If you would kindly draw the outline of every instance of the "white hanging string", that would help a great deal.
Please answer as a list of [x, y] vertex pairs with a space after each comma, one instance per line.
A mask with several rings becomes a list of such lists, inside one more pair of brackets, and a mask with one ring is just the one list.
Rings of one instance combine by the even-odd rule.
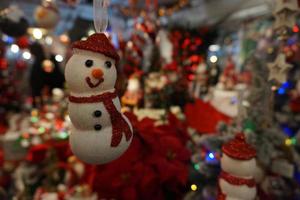
[[105, 32], [107, 28], [108, 24], [108, 8], [110, 1], [111, 0], [93, 0], [93, 8], [94, 22], [94, 26], [97, 33]]

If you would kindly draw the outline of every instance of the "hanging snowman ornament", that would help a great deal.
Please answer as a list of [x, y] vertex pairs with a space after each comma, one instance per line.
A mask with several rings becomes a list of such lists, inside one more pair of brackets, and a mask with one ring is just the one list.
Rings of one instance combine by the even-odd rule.
[[65, 73], [66, 81], [70, 91], [68, 110], [72, 124], [70, 139], [70, 145], [73, 152], [79, 159], [87, 163], [94, 164], [104, 164], [116, 159], [122, 155], [128, 148], [131, 142], [133, 135], [133, 131], [130, 122], [121, 112], [121, 105], [114, 86], [117, 79], [117, 73], [116, 66], [119, 60], [119, 56], [107, 37], [102, 31], [106, 29], [107, 23], [107, 14], [106, 12], [107, 4], [101, 0], [94, 0], [95, 11], [99, 12], [99, 6], [105, 11], [100, 13], [100, 16], [96, 13], [95, 21], [96, 33], [87, 38], [87, 40], [78, 41], [73, 44], [73, 55], [69, 60], [66, 66]]
[[37, 25], [42, 28], [49, 29], [54, 29], [58, 23], [60, 19], [59, 9], [58, 8], [55, 0], [42, 0], [42, 1], [41, 5], [37, 6], [37, 7], [34, 12], [34, 18]]

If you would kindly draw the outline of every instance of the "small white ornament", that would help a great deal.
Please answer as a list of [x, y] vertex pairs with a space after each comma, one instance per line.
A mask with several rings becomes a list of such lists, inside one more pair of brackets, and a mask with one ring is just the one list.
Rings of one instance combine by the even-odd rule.
[[292, 67], [292, 65], [287, 63], [286, 60], [286, 56], [282, 53], [278, 55], [275, 61], [276, 62], [270, 63], [267, 66], [270, 72], [269, 75], [269, 80], [275, 80], [281, 83], [282, 83], [286, 82], [287, 78], [287, 74], [288, 72]]

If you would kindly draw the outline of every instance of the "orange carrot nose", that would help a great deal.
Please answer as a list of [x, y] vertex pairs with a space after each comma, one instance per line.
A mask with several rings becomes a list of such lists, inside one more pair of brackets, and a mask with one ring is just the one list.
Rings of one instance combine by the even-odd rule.
[[101, 79], [103, 76], [103, 71], [100, 69], [93, 69], [92, 72], [92, 76], [96, 79]]

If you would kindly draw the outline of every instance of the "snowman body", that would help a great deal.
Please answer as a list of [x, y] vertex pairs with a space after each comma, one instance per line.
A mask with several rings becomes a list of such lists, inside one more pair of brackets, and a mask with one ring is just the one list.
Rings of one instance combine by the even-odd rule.
[[219, 184], [222, 191], [225, 195], [226, 196], [226, 200], [234, 199], [247, 200], [251, 200], [255, 199], [256, 195], [256, 187], [250, 187], [246, 185], [233, 185], [223, 179], [220, 179]]
[[[128, 119], [121, 112], [121, 108], [120, 101], [115, 92], [114, 86], [117, 78], [116, 63], [114, 59], [101, 53], [90, 50], [77, 49], [75, 44], [74, 53], [67, 63], [65, 71], [65, 77], [70, 93], [68, 109], [72, 125], [70, 137], [70, 145], [73, 152], [80, 160], [92, 164], [100, 164], [107, 163], [120, 157], [128, 148], [132, 139], [132, 128]], [[91, 39], [98, 39], [100, 35], [94, 34]], [[84, 41], [79, 41], [84, 44], [78, 46], [88, 47]], [[117, 143], [115, 134], [117, 129], [118, 137]], [[99, 39], [103, 39], [102, 35]]]
[[[221, 167], [224, 172], [232, 175], [237, 178], [235, 179], [249, 180], [253, 180], [253, 176], [256, 165], [255, 157], [248, 160], [240, 160], [232, 158], [224, 153], [222, 156], [221, 161]], [[248, 186], [247, 184], [235, 185], [230, 183], [225, 179], [221, 177], [219, 181], [219, 184], [222, 191], [226, 196], [226, 199], [234, 198], [242, 200], [251, 200], [255, 199], [257, 193], [256, 188], [255, 186]]]
[[[119, 157], [129, 147], [130, 143], [126, 141], [125, 137], [123, 137], [119, 146], [113, 148], [111, 147], [112, 127], [109, 114], [105, 107], [102, 103], [88, 103], [82, 104], [74, 103], [70, 102], [68, 107], [70, 118], [72, 122], [72, 126], [71, 130], [70, 141], [71, 148], [73, 152], [77, 157], [83, 161], [88, 163], [99, 164], [98, 161], [101, 160], [101, 163], [106, 163]], [[118, 98], [113, 99], [114, 104], [118, 110], [122, 109]], [[122, 115], [129, 125], [130, 125], [129, 121], [122, 113]], [[101, 130], [96, 130], [97, 126], [101, 126]], [[101, 116], [96, 114], [101, 112]]]
[[256, 157], [256, 152], [254, 148], [250, 145], [246, 143], [245, 136], [239, 132], [234, 139], [223, 145], [222, 149], [221, 166], [222, 171], [219, 177], [219, 184], [220, 190], [224, 199], [229, 200], [254, 200], [257, 194], [256, 185], [255, 181], [253, 177], [256, 164], [255, 155]]

